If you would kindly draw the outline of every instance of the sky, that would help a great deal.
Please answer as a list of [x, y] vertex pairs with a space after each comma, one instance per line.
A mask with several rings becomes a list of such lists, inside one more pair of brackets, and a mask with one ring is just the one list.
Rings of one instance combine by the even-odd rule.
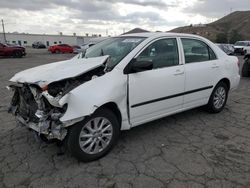
[[61, 32], [68, 35], [75, 33], [78, 35], [95, 34], [101, 34], [102, 36], [111, 35], [111, 36], [118, 35], [137, 27], [152, 31], [168, 31], [174, 28], [187, 25], [203, 23], [204, 24], [214, 21], [228, 14], [233, 11], [240, 10], [250, 10], [250, 5], [249, 0], [52, 0], [48, 1], [44, 0], [0, 0], [0, 19], [4, 20], [6, 32], [32, 33], [43, 34], [58, 34]]

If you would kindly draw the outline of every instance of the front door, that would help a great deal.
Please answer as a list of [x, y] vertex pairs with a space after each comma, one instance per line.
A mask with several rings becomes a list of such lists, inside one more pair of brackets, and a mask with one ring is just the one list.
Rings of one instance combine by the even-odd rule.
[[185, 77], [184, 70], [184, 66], [180, 62], [179, 52], [177, 42], [175, 38], [166, 38], [162, 39], [158, 39], [150, 44], [135, 58], [137, 62], [152, 61], [154, 69], [135, 73], [128, 74], [129, 110], [130, 122], [133, 126], [149, 121], [159, 118], [171, 113], [179, 110], [182, 108], [183, 100], [183, 95], [180, 94], [184, 92], [184, 81]]

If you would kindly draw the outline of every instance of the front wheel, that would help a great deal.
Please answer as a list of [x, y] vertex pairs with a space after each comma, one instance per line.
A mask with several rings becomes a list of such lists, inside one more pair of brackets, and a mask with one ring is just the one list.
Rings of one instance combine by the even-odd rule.
[[56, 49], [55, 52], [57, 54], [61, 53], [62, 52], [58, 49]]
[[224, 82], [219, 82], [214, 89], [211, 95], [208, 103], [207, 106], [206, 105], [208, 111], [212, 113], [218, 113], [222, 111], [227, 101], [228, 95], [228, 90], [229, 90], [227, 86]]
[[118, 121], [116, 117], [113, 112], [105, 108], [97, 110], [94, 114], [80, 122], [72, 126], [69, 130], [67, 141], [67, 147], [74, 157], [76, 157], [78, 160], [86, 162], [96, 160], [102, 157], [108, 153], [116, 143], [118, 139], [120, 132], [120, 126]]

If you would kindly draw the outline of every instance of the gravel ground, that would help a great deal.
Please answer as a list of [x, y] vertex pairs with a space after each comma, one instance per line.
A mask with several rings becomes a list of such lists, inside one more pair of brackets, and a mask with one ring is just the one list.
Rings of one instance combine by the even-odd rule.
[[83, 163], [79, 162], [67, 153], [61, 156], [57, 156], [57, 146], [53, 144], [47, 145], [36, 141], [33, 133], [25, 128], [16, 126], [14, 118], [6, 112], [7, 107], [11, 97], [9, 92], [4, 88], [13, 74], [22, 70], [39, 65], [51, 62], [67, 59], [73, 56], [72, 54], [50, 54], [45, 50], [39, 50], [27, 49], [28, 55], [22, 59], [0, 58], [0, 141], [0, 188], [11, 187], [84, 187], [88, 188], [95, 187], [126, 188], [135, 187], [149, 188], [168, 187], [180, 188], [184, 187], [197, 188], [201, 187], [212, 188], [250, 187], [250, 78], [242, 78], [238, 90], [230, 94], [225, 110], [218, 114], [210, 114], [199, 108], [158, 120], [123, 132], [117, 146], [105, 157], [97, 161], [89, 163]]

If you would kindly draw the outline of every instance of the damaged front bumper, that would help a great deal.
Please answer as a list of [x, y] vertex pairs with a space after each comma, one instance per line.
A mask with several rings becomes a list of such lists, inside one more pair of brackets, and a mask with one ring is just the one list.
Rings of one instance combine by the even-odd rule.
[[63, 106], [60, 106], [59, 103], [61, 96], [54, 97], [50, 95], [47, 91], [41, 91], [38, 87], [25, 84], [15, 84], [17, 85], [12, 85], [7, 88], [15, 91], [10, 105], [9, 112], [15, 115], [18, 124], [26, 126], [31, 129], [35, 131], [40, 135], [44, 135], [48, 140], [55, 139], [62, 140], [66, 137], [67, 133], [67, 127], [72, 124], [82, 119], [73, 120], [66, 122], [61, 122], [60, 119], [65, 112], [67, 108], [67, 104]]
[[22, 125], [24, 125], [31, 129], [35, 131], [40, 135], [43, 134], [48, 140], [55, 139], [62, 140], [66, 137], [67, 133], [67, 129], [62, 126], [63, 125], [58, 125], [54, 124], [54, 126], [50, 126], [51, 121], [42, 121], [38, 123], [31, 122], [27, 122], [24, 118], [19, 115], [16, 115], [16, 120]]

